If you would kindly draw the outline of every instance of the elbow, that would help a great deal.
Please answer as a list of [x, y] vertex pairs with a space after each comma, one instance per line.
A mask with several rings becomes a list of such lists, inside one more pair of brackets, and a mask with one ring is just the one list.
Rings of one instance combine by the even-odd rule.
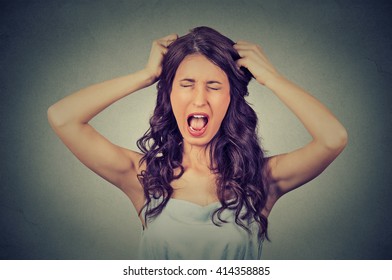
[[332, 133], [331, 134], [325, 142], [325, 145], [328, 150], [335, 151], [339, 153], [347, 146], [348, 140], [348, 134], [347, 130], [343, 127], [337, 129]]
[[49, 123], [53, 128], [54, 120], [53, 122], [54, 118], [54, 112], [53, 105], [49, 107], [47, 111], [47, 118]]
[[63, 126], [67, 123], [66, 122], [64, 118], [62, 118], [60, 111], [57, 109], [56, 104], [54, 104], [49, 107], [47, 111], [47, 115], [48, 121], [52, 128], [58, 128]]

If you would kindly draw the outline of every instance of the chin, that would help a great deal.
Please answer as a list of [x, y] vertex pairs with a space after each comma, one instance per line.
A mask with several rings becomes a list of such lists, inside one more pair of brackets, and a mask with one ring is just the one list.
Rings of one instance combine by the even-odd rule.
[[205, 135], [202, 137], [195, 137], [188, 135], [186, 135], [183, 139], [184, 143], [186, 143], [192, 146], [203, 147], [205, 147], [209, 145], [213, 137], [209, 135]]

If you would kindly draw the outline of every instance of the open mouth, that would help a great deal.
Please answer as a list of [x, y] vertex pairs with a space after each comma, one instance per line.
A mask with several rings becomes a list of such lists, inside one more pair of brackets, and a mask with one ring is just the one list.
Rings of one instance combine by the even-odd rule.
[[191, 132], [198, 133], [203, 132], [208, 123], [208, 115], [204, 114], [200, 114], [199, 113], [195, 114], [192, 114], [188, 116], [187, 120], [188, 126]]

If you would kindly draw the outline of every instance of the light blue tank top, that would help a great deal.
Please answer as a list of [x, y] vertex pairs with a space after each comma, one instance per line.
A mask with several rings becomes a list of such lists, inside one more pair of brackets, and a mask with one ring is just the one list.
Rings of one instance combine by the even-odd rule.
[[[206, 206], [201, 206], [197, 204], [183, 200], [171, 198], [162, 212], [148, 223], [147, 227], [143, 230], [139, 250], [139, 259], [197, 259], [201, 260], [218, 259], [260, 259], [261, 255], [262, 243], [257, 240], [258, 226], [256, 222], [251, 222], [247, 224], [252, 233], [250, 234], [234, 222], [235, 216], [233, 211], [227, 209], [223, 212], [221, 217], [228, 222], [218, 226], [213, 223], [211, 218], [214, 211], [221, 206], [220, 201]], [[152, 201], [156, 206], [157, 201]]]

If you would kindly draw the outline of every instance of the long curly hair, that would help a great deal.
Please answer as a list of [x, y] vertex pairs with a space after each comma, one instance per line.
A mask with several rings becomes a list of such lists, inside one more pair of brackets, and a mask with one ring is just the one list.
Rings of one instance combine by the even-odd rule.
[[[176, 122], [172, 109], [170, 98], [173, 80], [178, 67], [185, 57], [192, 54], [202, 54], [226, 73], [230, 84], [230, 103], [226, 114], [219, 130], [210, 142], [210, 168], [216, 175], [217, 195], [222, 206], [213, 213], [212, 220], [217, 227], [226, 221], [221, 218], [222, 213], [226, 208], [235, 212], [235, 222], [241, 227], [249, 232], [248, 221], [256, 221], [259, 226], [258, 235], [260, 239], [268, 238], [267, 232], [268, 220], [261, 212], [266, 203], [267, 189], [263, 175], [263, 170], [265, 159], [257, 134], [258, 116], [245, 99], [248, 94], [247, 86], [252, 77], [251, 73], [245, 68], [238, 68], [236, 62], [240, 57], [237, 51], [233, 48], [234, 42], [213, 29], [206, 27], [198, 27], [193, 29], [186, 35], [179, 38], [170, 45], [162, 63], [162, 72], [157, 87], [158, 92], [156, 106], [150, 121], [150, 127], [147, 131], [136, 143], [144, 155], [140, 163], [146, 162], [146, 169], [137, 176], [144, 188], [146, 203], [144, 207], [146, 225], [148, 220], [160, 214], [173, 194], [173, 189], [170, 183], [183, 175], [184, 171], [182, 164], [183, 148], [182, 143], [183, 139]], [[159, 199], [160, 203], [154, 206], [150, 205], [152, 198]], [[175, 174], [176, 169], [181, 171]]]

